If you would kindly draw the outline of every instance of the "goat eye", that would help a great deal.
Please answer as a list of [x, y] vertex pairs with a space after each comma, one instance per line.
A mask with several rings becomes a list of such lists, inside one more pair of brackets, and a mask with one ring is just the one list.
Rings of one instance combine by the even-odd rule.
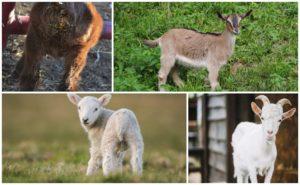
[[78, 110], [80, 110], [80, 107], [78, 107]]
[[282, 122], [282, 118], [281, 120], [280, 118], [278, 122]]
[[95, 112], [99, 109], [97, 108], [95, 108], [94, 111]]
[[263, 116], [262, 118], [261, 116], [261, 120], [264, 120]]

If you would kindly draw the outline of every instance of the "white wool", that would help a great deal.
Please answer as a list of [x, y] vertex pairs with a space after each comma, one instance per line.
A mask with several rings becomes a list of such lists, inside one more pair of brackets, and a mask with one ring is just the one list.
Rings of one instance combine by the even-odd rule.
[[110, 95], [104, 95], [98, 99], [97, 98], [88, 96], [81, 99], [77, 94], [68, 94], [70, 101], [78, 106], [78, 112], [82, 127], [87, 131], [91, 145], [90, 150], [90, 157], [86, 174], [91, 175], [95, 173], [102, 164], [103, 174], [106, 176], [118, 172], [122, 172], [122, 167], [123, 159], [127, 151], [130, 151], [131, 157], [131, 165], [133, 173], [140, 175], [142, 174], [143, 155], [144, 145], [142, 136], [136, 116], [131, 110], [125, 109], [121, 109], [114, 111], [103, 108], [109, 101], [111, 97]]

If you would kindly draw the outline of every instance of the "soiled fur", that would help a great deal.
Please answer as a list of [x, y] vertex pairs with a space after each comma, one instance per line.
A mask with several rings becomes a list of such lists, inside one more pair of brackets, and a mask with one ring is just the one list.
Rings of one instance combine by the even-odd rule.
[[35, 3], [31, 11], [30, 16], [31, 20], [25, 44], [25, 51], [17, 66], [15, 73], [17, 77], [20, 75], [20, 90], [33, 90], [39, 77], [38, 73], [39, 67], [39, 63], [43, 57], [47, 54], [51, 55], [56, 58], [61, 57], [65, 57], [65, 74], [58, 90], [65, 90], [76, 91], [78, 88], [78, 82], [80, 79], [80, 74], [86, 63], [86, 58], [89, 51], [98, 41], [102, 32], [103, 24], [102, 18], [92, 3], [59, 3], [42, 2], [38, 3]]

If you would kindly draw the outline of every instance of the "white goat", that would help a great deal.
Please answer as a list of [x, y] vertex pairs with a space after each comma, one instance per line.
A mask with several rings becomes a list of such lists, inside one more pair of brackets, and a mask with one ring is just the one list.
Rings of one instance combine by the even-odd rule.
[[89, 159], [86, 175], [91, 175], [96, 172], [102, 163], [103, 173], [106, 176], [116, 172], [122, 172], [122, 163], [127, 149], [129, 149], [131, 153], [131, 165], [133, 173], [140, 175], [142, 174], [142, 169], [144, 144], [138, 122], [135, 115], [131, 110], [125, 109], [121, 109], [114, 111], [104, 108], [103, 106], [107, 105], [111, 98], [111, 94], [106, 94], [97, 99], [97, 98], [89, 96], [82, 98], [75, 94], [68, 94], [69, 100], [78, 107], [78, 111], [81, 124], [87, 133], [91, 144], [90, 151], [90, 161]]
[[257, 183], [257, 175], [265, 176], [265, 183], [270, 183], [273, 174], [275, 161], [277, 156], [277, 151], [275, 141], [277, 132], [282, 121], [293, 116], [296, 110], [297, 109], [293, 108], [286, 112], [283, 112], [283, 106], [287, 104], [291, 105], [291, 102], [287, 99], [283, 99], [279, 100], [276, 104], [270, 103], [269, 99], [263, 95], [255, 97], [263, 102], [263, 106], [261, 110], [254, 102], [251, 103], [251, 107], [254, 113], [260, 117], [262, 124], [258, 124], [250, 122], [241, 122], [236, 128], [232, 136], [233, 155], [234, 169], [235, 170], [234, 175], [237, 179], [237, 183], [247, 183], [249, 179], [249, 175], [252, 183]]

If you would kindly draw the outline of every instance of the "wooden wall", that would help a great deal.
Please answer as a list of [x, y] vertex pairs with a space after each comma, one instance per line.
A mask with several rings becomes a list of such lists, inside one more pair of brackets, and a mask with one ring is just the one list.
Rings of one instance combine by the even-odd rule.
[[208, 135], [209, 165], [209, 171], [208, 169], [209, 177], [209, 182], [226, 182], [226, 166], [227, 146], [226, 121], [227, 117], [226, 110], [226, 95], [208, 95], [208, 106], [207, 113], [208, 111], [207, 121], [209, 125]]

